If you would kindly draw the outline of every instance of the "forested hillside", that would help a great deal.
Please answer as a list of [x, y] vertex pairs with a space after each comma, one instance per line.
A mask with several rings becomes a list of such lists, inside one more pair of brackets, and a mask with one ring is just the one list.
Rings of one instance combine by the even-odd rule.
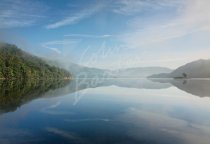
[[52, 79], [57, 79], [70, 78], [71, 76], [69, 72], [63, 69], [47, 64], [46, 62], [39, 58], [35, 56], [33, 56], [25, 52], [13, 45], [2, 43], [0, 43], [0, 78], [3, 79]]

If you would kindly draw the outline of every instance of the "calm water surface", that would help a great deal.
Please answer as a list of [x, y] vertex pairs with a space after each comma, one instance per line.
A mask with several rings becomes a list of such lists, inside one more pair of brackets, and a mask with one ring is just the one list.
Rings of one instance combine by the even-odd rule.
[[133, 79], [107, 79], [103, 80], [83, 79], [79, 79], [68, 83], [50, 84], [43, 82], [36, 84], [9, 84], [5, 82], [1, 82], [0, 103], [0, 143], [3, 144], [47, 144], [106, 144], [210, 144], [210, 80], [155, 80]]

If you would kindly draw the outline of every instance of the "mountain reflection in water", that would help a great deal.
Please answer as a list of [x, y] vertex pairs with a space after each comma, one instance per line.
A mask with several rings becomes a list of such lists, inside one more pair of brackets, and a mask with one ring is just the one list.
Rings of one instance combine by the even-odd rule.
[[88, 144], [114, 144], [118, 143], [127, 144], [137, 144], [141, 143], [150, 144], [196, 144], [200, 143], [205, 144], [209, 144], [210, 126], [210, 103], [209, 94], [210, 81], [206, 80], [189, 80], [157, 79], [110, 79], [74, 79], [70, 81], [47, 81], [32, 82], [28, 81], [18, 82], [1, 81], [0, 98], [0, 143], [19, 144], [25, 143], [40, 144], [50, 143], [51, 144], [63, 143]]
[[160, 83], [161, 84], [170, 84], [176, 87], [181, 90], [196, 96], [203, 97], [210, 97], [210, 80], [208, 79], [151, 79], [151, 81]]
[[36, 82], [28, 81], [0, 81], [0, 112], [14, 111], [18, 107], [25, 103], [37, 98], [44, 97], [51, 97], [60, 96], [72, 93], [75, 93], [79, 91], [91, 88], [104, 87], [110, 86], [114, 85], [115, 86], [127, 88], [148, 89], [166, 89], [172, 86], [179, 88], [181, 90], [196, 96], [203, 97], [210, 97], [210, 80], [190, 80], [158, 79], [154, 79], [150, 80], [146, 79], [127, 79], [129, 78], [121, 79], [109, 78], [107, 79], [75, 79], [70, 82], [65, 80], [55, 81], [34, 81]]
[[26, 80], [19, 80], [11, 81], [3, 80], [5, 81], [0, 81], [0, 113], [5, 112], [13, 111], [15, 110], [23, 104], [24, 104], [31, 101], [31, 100], [46, 96], [48, 95], [53, 96], [53, 91], [50, 92], [50, 90], [54, 90], [54, 91], [59, 88], [66, 86], [69, 82], [68, 80], [63, 80], [49, 81], [51, 80], [46, 81]]

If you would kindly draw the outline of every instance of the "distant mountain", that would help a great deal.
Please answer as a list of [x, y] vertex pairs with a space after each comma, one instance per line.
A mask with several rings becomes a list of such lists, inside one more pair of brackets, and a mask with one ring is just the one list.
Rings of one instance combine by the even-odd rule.
[[147, 78], [170, 78], [170, 73], [158, 73], [160, 74], [156, 74], [148, 76]]
[[168, 68], [162, 67], [139, 67], [135, 68], [131, 68], [125, 69], [121, 69], [116, 72], [116, 76], [118, 77], [125, 78], [144, 78], [154, 74], [164, 73], [168, 73], [172, 72], [172, 70]]
[[183, 77], [183, 74], [186, 74], [186, 77], [189, 78], [210, 78], [210, 60], [197, 60], [199, 61], [195, 61], [187, 64], [178, 68], [171, 73], [170, 76], [175, 78], [176, 77]]
[[158, 74], [149, 76], [149, 78], [210, 78], [210, 60], [199, 60], [192, 62], [182, 66], [178, 68], [170, 73]]
[[29, 54], [18, 48], [14, 45], [12, 45], [4, 43], [0, 43], [0, 78], [3, 79], [60, 79], [72, 77], [71, 76], [69, 72], [65, 70], [48, 64], [43, 60], [35, 56]]
[[93, 68], [79, 65], [72, 63], [68, 63], [70, 64], [66, 67], [64, 68], [66, 69], [72, 72], [72, 73], [75, 77], [86, 78], [123, 78], [145, 78], [150, 75], [155, 74], [161, 73], [163, 72], [168, 73], [172, 71], [172, 70], [167, 68], [161, 67], [143, 67], [133, 68], [114, 70], [109, 70], [105, 69]]
[[96, 68], [88, 67], [72, 63], [70, 63], [68, 67], [66, 69], [72, 72], [72, 73], [75, 77], [82, 78], [100, 78], [105, 77], [103, 78], [111, 77], [111, 72], [109, 70]]
[[85, 66], [70, 62], [66, 63], [64, 63], [60, 61], [51, 60], [47, 60], [47, 61], [50, 65], [59, 66], [71, 72], [72, 76], [76, 78], [146, 78], [151, 75], [155, 74], [164, 73], [168, 73], [172, 72], [172, 70], [168, 68], [164, 67], [138, 67], [122, 69], [111, 70], [105, 69], [96, 68]]
[[47, 60], [47, 61], [50, 65], [59, 66], [67, 70], [72, 74], [74, 78], [93, 78], [110, 77], [111, 75], [111, 71], [104, 69], [95, 68], [84, 66], [74, 63], [70, 62], [67, 64], [62, 63], [62, 62], [51, 60]]

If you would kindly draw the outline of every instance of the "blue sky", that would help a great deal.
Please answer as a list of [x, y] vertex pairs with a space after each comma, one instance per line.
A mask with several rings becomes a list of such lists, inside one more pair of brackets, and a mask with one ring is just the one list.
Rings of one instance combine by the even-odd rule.
[[0, 0], [0, 40], [15, 44], [28, 51], [39, 56], [61, 61], [67, 64], [73, 62], [92, 67], [96, 67], [113, 69], [131, 67], [162, 66], [174, 68], [191, 61], [199, 59], [206, 59], [210, 58], [209, 54], [210, 50], [210, 12], [209, 8], [210, 4], [210, 0], [116, 0], [25, 0]]

